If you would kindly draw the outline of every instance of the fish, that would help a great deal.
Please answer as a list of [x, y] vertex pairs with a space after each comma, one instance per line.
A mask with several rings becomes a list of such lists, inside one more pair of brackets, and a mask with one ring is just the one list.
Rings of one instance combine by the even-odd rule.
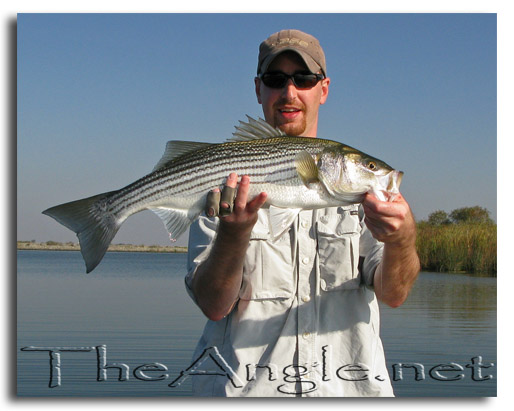
[[88, 274], [99, 264], [120, 227], [129, 216], [146, 209], [151, 210], [161, 218], [173, 242], [204, 212], [208, 192], [222, 186], [230, 172], [250, 176], [249, 199], [263, 192], [267, 192], [267, 200], [263, 208], [268, 210], [271, 237], [275, 241], [288, 229], [301, 210], [313, 209], [361, 203], [366, 192], [373, 192], [380, 199], [390, 201], [398, 194], [403, 172], [394, 169], [382, 161], [351, 147], [335, 141], [319, 138], [288, 136], [280, 130], [273, 127], [260, 118], [256, 120], [249, 116], [247, 122], [240, 121], [232, 137], [222, 143], [213, 143], [182, 141], [168, 141], [162, 157], [150, 173], [123, 188], [48, 208], [42, 212], [76, 233]]

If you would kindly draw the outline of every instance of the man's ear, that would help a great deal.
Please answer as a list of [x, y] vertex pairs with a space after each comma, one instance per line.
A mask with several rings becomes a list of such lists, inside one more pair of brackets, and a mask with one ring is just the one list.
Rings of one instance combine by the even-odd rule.
[[320, 81], [322, 81], [321, 88], [322, 86], [322, 92], [320, 100], [320, 104], [324, 104], [326, 102], [328, 95], [329, 91], [330, 77], [329, 79], [328, 77]]
[[255, 85], [255, 90], [257, 98], [259, 104], [262, 104], [260, 90], [261, 80], [259, 77], [255, 77], [254, 79]]

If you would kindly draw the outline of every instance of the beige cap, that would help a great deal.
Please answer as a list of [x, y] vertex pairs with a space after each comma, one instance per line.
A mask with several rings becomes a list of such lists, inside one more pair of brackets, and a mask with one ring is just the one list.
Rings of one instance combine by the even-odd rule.
[[265, 72], [274, 58], [283, 52], [288, 51], [294, 51], [300, 55], [311, 72], [316, 73], [321, 69], [326, 77], [326, 64], [324, 52], [318, 40], [314, 37], [308, 34], [298, 30], [282, 30], [273, 34], [260, 44], [259, 51], [257, 74], [261, 74]]

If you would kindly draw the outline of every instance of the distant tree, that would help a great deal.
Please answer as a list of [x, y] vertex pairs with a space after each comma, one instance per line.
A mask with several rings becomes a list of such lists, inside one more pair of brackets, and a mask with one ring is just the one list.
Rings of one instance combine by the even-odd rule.
[[437, 210], [429, 215], [428, 219], [428, 223], [431, 225], [442, 225], [451, 224], [451, 221], [448, 215], [445, 211], [441, 210]]
[[450, 214], [450, 218], [453, 222], [457, 224], [464, 223], [485, 223], [489, 224], [493, 222], [489, 215], [490, 214], [488, 210], [484, 208], [477, 206], [472, 207], [465, 207], [453, 210]]

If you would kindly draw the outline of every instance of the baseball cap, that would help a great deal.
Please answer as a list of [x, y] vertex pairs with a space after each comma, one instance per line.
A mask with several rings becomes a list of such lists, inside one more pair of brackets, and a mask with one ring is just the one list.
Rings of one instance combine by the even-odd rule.
[[318, 40], [313, 36], [299, 30], [289, 29], [287, 30], [282, 30], [270, 36], [260, 44], [259, 51], [257, 74], [264, 73], [274, 58], [283, 52], [288, 51], [293, 51], [300, 55], [311, 72], [316, 73], [321, 69], [326, 77], [326, 64], [324, 52]]

